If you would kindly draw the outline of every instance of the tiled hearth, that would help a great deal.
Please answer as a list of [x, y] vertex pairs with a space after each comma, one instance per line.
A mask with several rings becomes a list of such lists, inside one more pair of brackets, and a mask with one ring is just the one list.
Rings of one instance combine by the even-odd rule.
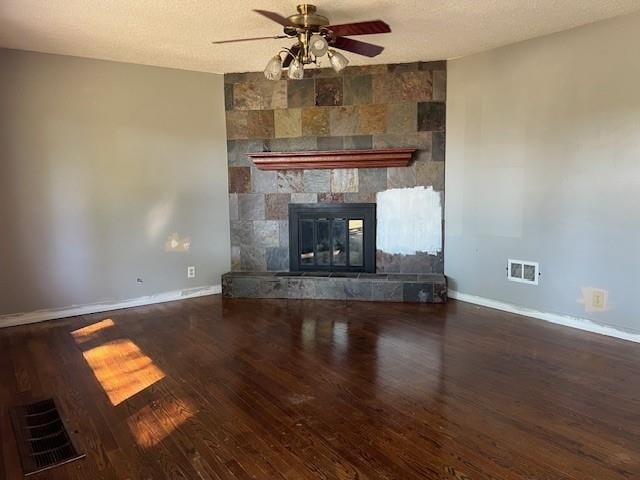
[[224, 275], [222, 279], [223, 295], [228, 298], [264, 298], [341, 300], [432, 303], [447, 303], [447, 283], [444, 274], [388, 274], [309, 272], [282, 272], [278, 273], [268, 272], [231, 272]]

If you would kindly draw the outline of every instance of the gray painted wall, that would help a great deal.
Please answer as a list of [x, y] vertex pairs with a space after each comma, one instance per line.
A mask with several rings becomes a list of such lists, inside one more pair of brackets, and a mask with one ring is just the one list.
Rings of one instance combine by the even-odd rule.
[[[180, 289], [220, 283], [220, 275], [230, 269], [226, 143], [223, 77], [218, 75], [0, 49], [0, 314], [121, 300]], [[182, 249], [181, 239], [190, 238], [190, 248], [187, 252], [166, 251], [166, 242], [173, 233], [178, 233], [178, 250]], [[186, 279], [189, 264], [197, 267], [196, 279]]]
[[[640, 261], [640, 58], [636, 51], [640, 42], [640, 15], [634, 14], [449, 62], [448, 76], [446, 197], [445, 218], [445, 271], [454, 290], [552, 313], [572, 315], [633, 332], [640, 332], [640, 308], [638, 298]], [[538, 287], [506, 281], [506, 258], [540, 261], [542, 276]], [[606, 311], [592, 311], [584, 302], [582, 288], [601, 288], [608, 292]]]

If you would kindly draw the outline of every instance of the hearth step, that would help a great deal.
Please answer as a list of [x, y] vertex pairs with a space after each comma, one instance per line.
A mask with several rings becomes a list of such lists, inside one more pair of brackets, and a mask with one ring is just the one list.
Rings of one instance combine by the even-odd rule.
[[402, 302], [421, 303], [445, 303], [447, 299], [447, 280], [443, 274], [380, 274], [344, 272], [230, 272], [222, 276], [223, 295], [227, 298], [260, 298], [307, 299]]

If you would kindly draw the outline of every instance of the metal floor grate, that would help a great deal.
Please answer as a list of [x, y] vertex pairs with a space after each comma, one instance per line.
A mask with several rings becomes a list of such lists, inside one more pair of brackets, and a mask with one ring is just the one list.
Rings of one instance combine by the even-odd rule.
[[28, 405], [13, 407], [9, 409], [21, 459], [24, 475], [27, 476], [85, 457], [84, 453], [79, 452], [53, 399], [49, 399]]

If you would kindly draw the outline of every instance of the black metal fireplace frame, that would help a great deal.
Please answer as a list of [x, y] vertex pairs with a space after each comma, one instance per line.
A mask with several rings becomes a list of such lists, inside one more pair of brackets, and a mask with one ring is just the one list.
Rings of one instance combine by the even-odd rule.
[[[376, 238], [376, 203], [343, 203], [341, 204], [289, 204], [289, 249], [290, 271], [294, 272], [303, 271], [361, 272], [375, 273], [376, 269], [375, 260]], [[349, 241], [346, 242], [346, 266], [336, 265], [303, 265], [300, 261], [300, 254], [299, 223], [300, 219], [312, 219], [317, 220], [321, 218], [332, 218], [363, 219], [364, 228], [363, 243], [363, 266], [349, 266]]]

